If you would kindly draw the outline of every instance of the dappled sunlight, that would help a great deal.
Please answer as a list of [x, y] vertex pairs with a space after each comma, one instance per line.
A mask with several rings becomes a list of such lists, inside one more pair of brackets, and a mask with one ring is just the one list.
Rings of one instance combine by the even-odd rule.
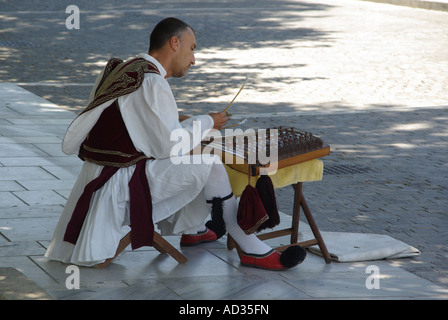
[[101, 69], [105, 67], [107, 63], [107, 60], [97, 60], [99, 61], [91, 62], [84, 62], [83, 65], [87, 67], [90, 67], [101, 68]]
[[[202, 30], [202, 24], [197, 28], [198, 48], [196, 56], [196, 65], [189, 74], [190, 79], [185, 79], [185, 83], [195, 81], [197, 90], [193, 87], [188, 88], [188, 98], [196, 97], [200, 101], [206, 103], [222, 103], [231, 99], [235, 93], [243, 79], [247, 76], [248, 80], [242, 94], [238, 97], [238, 102], [253, 103], [291, 103], [290, 108], [294, 108], [293, 98], [295, 87], [303, 81], [325, 79], [325, 75], [305, 76], [301, 70], [306, 66], [299, 54], [293, 59], [290, 54], [305, 43], [314, 44], [331, 43], [331, 32], [301, 27], [304, 19], [302, 10], [283, 12], [264, 12], [253, 22], [244, 21], [244, 13], [228, 25], [229, 29], [221, 33], [222, 42], [210, 45], [201, 42], [201, 34], [212, 32], [214, 30]], [[181, 86], [184, 82], [180, 80], [174, 83], [174, 87]], [[214, 88], [212, 90], [203, 91], [202, 85]], [[181, 89], [177, 99], [183, 100]], [[310, 10], [316, 9], [309, 6]], [[208, 19], [216, 17], [212, 15]]]
[[0, 272], [4, 273], [0, 277], [0, 300], [46, 300], [50, 300], [53, 298], [34, 282], [28, 279], [23, 272], [22, 268], [4, 267], [0, 268]]
[[405, 143], [394, 143], [390, 144], [390, 146], [395, 147], [401, 149], [412, 149], [417, 148], [417, 145], [413, 144]]
[[409, 131], [424, 130], [429, 129], [431, 128], [431, 124], [427, 122], [418, 122], [416, 123], [403, 123], [392, 126], [389, 130], [392, 131]]
[[[269, 9], [274, 5], [265, 3], [258, 8], [249, 7], [244, 3], [237, 4], [242, 10], [228, 10], [227, 6], [220, 6], [217, 11], [198, 2], [185, 4], [183, 18], [192, 24], [196, 32], [198, 45], [197, 54], [197, 64], [185, 79], [173, 79], [171, 83], [180, 103], [224, 103], [231, 99], [241, 80], [248, 76], [250, 80], [240, 98], [256, 103], [264, 102], [269, 100], [274, 103], [291, 102], [284, 97], [291, 95], [291, 87], [300, 82], [324, 78], [324, 75], [310, 76], [301, 74], [299, 70], [305, 66], [298, 57], [297, 61], [290, 61], [283, 52], [289, 52], [300, 46], [331, 45], [333, 35], [331, 31], [302, 26], [305, 12], [321, 12], [333, 7], [329, 5], [305, 3], [292, 1], [278, 1], [275, 6], [282, 5], [289, 9], [278, 11]], [[88, 97], [83, 89], [83, 96], [76, 97], [60, 97], [63, 101], [56, 100], [56, 94], [46, 92], [51, 89], [39, 87], [38, 83], [43, 82], [92, 84], [108, 59], [112, 57], [117, 57], [125, 60], [147, 50], [149, 34], [155, 23], [161, 19], [161, 15], [172, 13], [154, 10], [154, 3], [148, 3], [146, 8], [137, 10], [130, 6], [123, 6], [123, 10], [117, 10], [115, 5], [111, 7], [107, 4], [88, 3], [81, 6], [81, 26], [79, 30], [67, 30], [64, 24], [66, 16], [62, 5], [49, 4], [46, 11], [41, 11], [39, 16], [32, 15], [30, 10], [10, 14], [10, 35], [23, 36], [23, 32], [32, 33], [33, 41], [40, 45], [32, 50], [22, 49], [15, 52], [14, 60], [0, 75], [8, 79], [8, 69], [14, 74], [12, 65], [21, 61], [32, 60], [35, 67], [30, 69], [24, 68], [19, 81], [33, 83], [29, 89], [42, 95], [60, 105], [80, 103], [77, 107], [82, 108]], [[158, 3], [156, 9], [166, 10], [179, 4], [167, 3]], [[53, 65], [54, 73], [40, 72], [39, 65]], [[45, 36], [33, 32], [33, 24], [45, 29]], [[49, 45], [55, 48], [54, 52], [48, 50]], [[6, 53], [12, 52], [14, 48], [7, 48]], [[53, 92], [61, 92], [62, 88], [58, 90], [54, 88]], [[223, 26], [217, 29], [217, 22]], [[258, 15], [252, 15], [255, 9]], [[38, 56], [39, 60], [31, 59]]]

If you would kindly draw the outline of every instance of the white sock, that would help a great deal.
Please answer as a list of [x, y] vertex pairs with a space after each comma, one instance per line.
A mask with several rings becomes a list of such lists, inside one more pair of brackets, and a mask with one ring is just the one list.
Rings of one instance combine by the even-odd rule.
[[[231, 197], [230, 199], [223, 201], [223, 217], [227, 231], [244, 252], [252, 254], [264, 254], [272, 250], [272, 248], [256, 237], [254, 234], [248, 235], [241, 229], [237, 222], [237, 208], [238, 210], [237, 202], [235, 197]], [[204, 189], [204, 193], [207, 200], [217, 197], [223, 198], [227, 196], [232, 192], [227, 173], [223, 165], [214, 163], [209, 177]]]

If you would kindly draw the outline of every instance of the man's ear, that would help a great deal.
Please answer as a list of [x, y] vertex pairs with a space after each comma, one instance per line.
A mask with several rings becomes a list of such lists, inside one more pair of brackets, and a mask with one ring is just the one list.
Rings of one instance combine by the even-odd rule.
[[172, 50], [177, 51], [180, 46], [180, 41], [178, 37], [176, 36], [172, 36], [169, 41], [170, 47]]

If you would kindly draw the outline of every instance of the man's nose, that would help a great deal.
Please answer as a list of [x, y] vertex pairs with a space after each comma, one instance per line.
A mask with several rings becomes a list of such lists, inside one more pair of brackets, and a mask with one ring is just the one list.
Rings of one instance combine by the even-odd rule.
[[195, 58], [194, 54], [193, 54], [190, 61], [192, 65], [195, 65]]

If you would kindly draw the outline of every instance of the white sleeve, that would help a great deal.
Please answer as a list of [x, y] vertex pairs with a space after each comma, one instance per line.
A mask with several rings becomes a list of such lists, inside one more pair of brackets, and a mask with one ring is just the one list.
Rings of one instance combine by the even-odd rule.
[[[137, 150], [142, 152], [146, 155], [157, 159], [168, 158], [174, 146], [178, 144], [178, 140], [172, 138], [172, 134], [186, 129], [190, 134], [190, 141], [195, 141], [192, 136], [193, 128], [191, 121], [185, 123], [185, 129], [184, 128], [179, 121], [179, 116], [176, 102], [168, 83], [165, 79], [158, 75], [149, 74], [146, 75], [141, 87], [133, 93], [120, 97], [118, 101], [123, 119], [132, 141]], [[213, 119], [209, 116], [193, 117], [201, 122], [201, 132], [207, 131], [213, 127]]]

